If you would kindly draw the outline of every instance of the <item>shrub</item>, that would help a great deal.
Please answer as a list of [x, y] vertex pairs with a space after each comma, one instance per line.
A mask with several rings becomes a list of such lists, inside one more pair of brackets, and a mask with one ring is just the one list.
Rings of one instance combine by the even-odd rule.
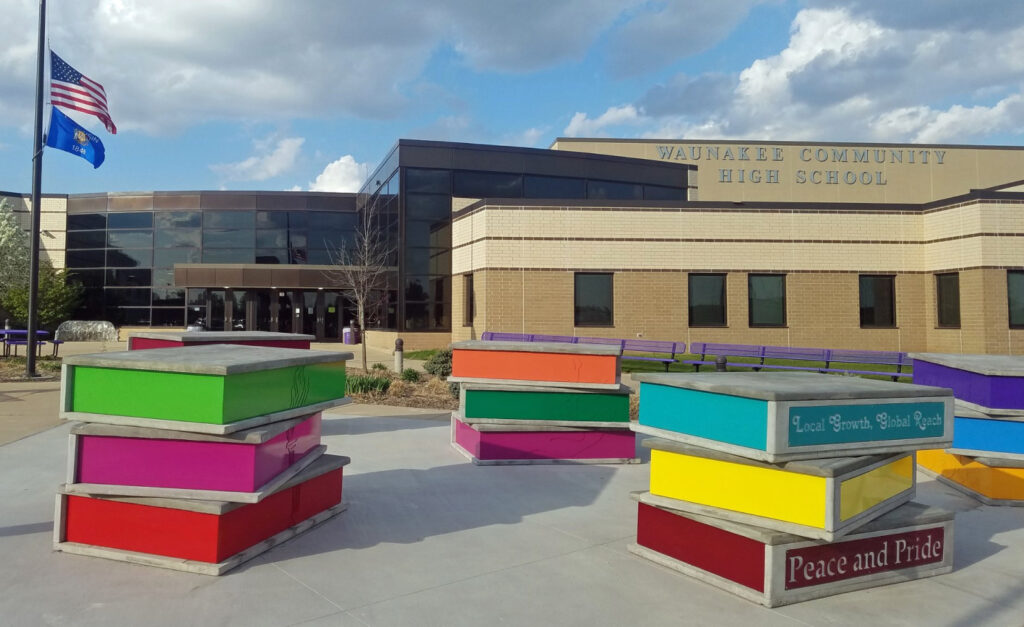
[[436, 376], [445, 378], [451, 375], [452, 369], [452, 351], [449, 347], [437, 353], [424, 363], [424, 370], [429, 373]]
[[387, 392], [391, 384], [391, 380], [386, 377], [374, 375], [350, 375], [347, 380], [347, 394], [383, 394]]
[[387, 372], [388, 368], [385, 364], [381, 363], [377, 362], [379, 363], [375, 363], [371, 366], [371, 370], [376, 371], [383, 371]]
[[407, 368], [402, 371], [401, 376], [401, 380], [405, 382], [411, 383], [415, 383], [420, 381], [421, 377], [419, 371], [412, 368]]
[[416, 390], [415, 386], [400, 380], [393, 380], [387, 391], [387, 396], [394, 398], [406, 398], [414, 395]]
[[421, 389], [426, 393], [432, 395], [437, 395], [448, 394], [450, 384], [443, 380], [435, 377], [431, 377], [426, 380]]
[[452, 398], [458, 399], [460, 395], [460, 387], [458, 383], [449, 383], [449, 393]]

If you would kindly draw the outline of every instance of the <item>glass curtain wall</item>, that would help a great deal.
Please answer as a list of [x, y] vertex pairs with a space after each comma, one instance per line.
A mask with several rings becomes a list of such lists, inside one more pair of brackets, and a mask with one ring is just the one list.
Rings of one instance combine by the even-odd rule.
[[[208, 210], [163, 208], [140, 211], [106, 211], [107, 199], [90, 196], [79, 200], [71, 197], [68, 204], [98, 209], [92, 212], [67, 214], [66, 264], [73, 277], [84, 285], [85, 295], [75, 317], [88, 320], [108, 320], [119, 326], [183, 327], [201, 322], [206, 329], [221, 328], [227, 323], [233, 328], [270, 328], [278, 322], [271, 319], [271, 303], [277, 301], [277, 290], [237, 290], [213, 294], [205, 288], [186, 289], [174, 286], [174, 265], [206, 263], [305, 264], [330, 265], [337, 256], [337, 250], [345, 243], [351, 243], [357, 218], [352, 210]], [[211, 316], [210, 306], [215, 306], [216, 312]]]
[[573, 177], [528, 174], [521, 171], [502, 172], [402, 166], [398, 147], [370, 177], [357, 202], [362, 210], [374, 207], [392, 207], [388, 214], [401, 217], [398, 243], [400, 298], [396, 303], [394, 295], [388, 297], [387, 306], [393, 309], [397, 303], [400, 316], [396, 321], [393, 315], [379, 318], [382, 325], [408, 331], [450, 331], [452, 326], [451, 313], [451, 215], [452, 198], [523, 198], [641, 200], [686, 200], [686, 191], [682, 182], [678, 188]]

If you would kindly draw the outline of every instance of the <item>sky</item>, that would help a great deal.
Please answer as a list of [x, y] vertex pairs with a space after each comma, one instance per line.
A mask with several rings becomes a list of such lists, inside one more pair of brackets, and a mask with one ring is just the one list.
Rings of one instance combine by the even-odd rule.
[[[216, 0], [52, 0], [47, 3], [47, 36], [53, 50], [81, 73], [104, 85], [117, 134], [111, 136], [95, 117], [64, 111], [103, 140], [107, 159], [99, 169], [69, 153], [46, 149], [42, 178], [43, 193], [185, 190], [278, 190], [355, 191], [400, 137], [546, 148], [558, 137], [769, 140], [1020, 145], [1024, 139], [1024, 3], [1019, 0], [557, 0], [430, 0]], [[0, 0], [5, 27], [0, 43], [0, 191], [30, 193], [39, 1]]]

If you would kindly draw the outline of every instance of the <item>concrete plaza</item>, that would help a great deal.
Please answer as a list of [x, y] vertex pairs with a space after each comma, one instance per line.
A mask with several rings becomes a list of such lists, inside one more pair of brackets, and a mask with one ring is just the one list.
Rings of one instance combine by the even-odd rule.
[[954, 573], [769, 610], [635, 556], [625, 549], [635, 538], [636, 506], [628, 494], [647, 488], [649, 465], [584, 465], [474, 466], [449, 446], [448, 414], [370, 406], [348, 406], [325, 415], [323, 440], [330, 453], [349, 456], [343, 495], [348, 511], [218, 578], [52, 552], [54, 495], [65, 474], [68, 425], [56, 421], [56, 387], [48, 382], [0, 384], [0, 413], [40, 414], [35, 432], [0, 446], [0, 620], [4, 625], [340, 625], [344, 626], [619, 625], [1024, 625], [1024, 508], [987, 507], [921, 475], [917, 501], [956, 510]]

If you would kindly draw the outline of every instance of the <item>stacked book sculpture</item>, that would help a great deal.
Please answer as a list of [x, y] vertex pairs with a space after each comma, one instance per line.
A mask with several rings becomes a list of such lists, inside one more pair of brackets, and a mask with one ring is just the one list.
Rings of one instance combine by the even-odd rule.
[[650, 491], [639, 495], [637, 540], [630, 551], [769, 607], [948, 572], [952, 569], [952, 513], [910, 502], [916, 492], [914, 450], [951, 442], [953, 396], [942, 388], [806, 373], [635, 374], [640, 383], [640, 415], [634, 430], [650, 437], [642, 443], [651, 449]]
[[629, 428], [629, 389], [621, 384], [621, 348], [603, 345], [485, 341], [466, 341], [453, 344], [453, 363], [451, 381], [460, 383], [460, 407], [452, 416], [452, 445], [477, 464], [540, 463], [625, 463], [635, 461], [635, 436]]
[[312, 335], [261, 331], [227, 331], [223, 332], [213, 331], [176, 331], [174, 332], [141, 332], [131, 335], [128, 340], [128, 350], [137, 350], [201, 345], [206, 344], [239, 344], [243, 345], [303, 349], [309, 349], [311, 342], [316, 338]]
[[342, 511], [342, 472], [349, 458], [327, 454], [321, 442], [321, 410], [345, 404], [345, 363], [352, 354], [236, 345], [206, 345], [76, 356], [65, 359], [62, 376], [62, 417], [75, 421], [69, 440], [67, 479], [56, 498], [55, 550], [213, 575], [219, 575]]
[[956, 399], [954, 437], [950, 448], [919, 451], [918, 462], [923, 470], [940, 481], [989, 505], [1024, 505], [1024, 357], [999, 355], [972, 355], [923, 353], [914, 355], [914, 382], [951, 388]]

